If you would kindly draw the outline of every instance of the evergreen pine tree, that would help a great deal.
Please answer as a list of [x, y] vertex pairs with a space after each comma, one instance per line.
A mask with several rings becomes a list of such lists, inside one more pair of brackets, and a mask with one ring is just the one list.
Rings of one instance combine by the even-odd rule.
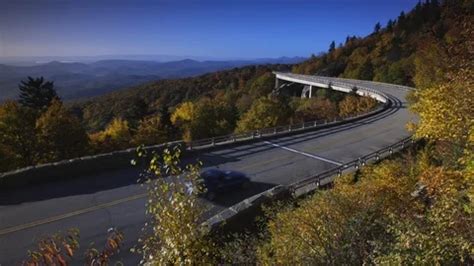
[[56, 92], [54, 88], [54, 83], [50, 81], [45, 81], [43, 77], [33, 78], [29, 76], [26, 81], [21, 81], [19, 88], [20, 92], [19, 99], [20, 104], [23, 106], [32, 108], [36, 110], [43, 110], [47, 108], [54, 99], [59, 99]]
[[336, 46], [335, 41], [332, 41], [329, 48], [329, 52], [330, 52], [334, 51]]
[[381, 28], [381, 24], [379, 22], [377, 23], [376, 24], [374, 28], [374, 33], [378, 33], [379, 32]]

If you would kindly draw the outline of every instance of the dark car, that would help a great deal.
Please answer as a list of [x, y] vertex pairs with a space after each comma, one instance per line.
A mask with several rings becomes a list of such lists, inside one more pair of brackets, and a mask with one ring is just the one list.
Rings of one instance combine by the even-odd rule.
[[250, 179], [243, 173], [235, 171], [227, 170], [213, 169], [209, 169], [204, 171], [200, 175], [206, 189], [205, 195], [208, 199], [212, 200], [220, 193], [233, 190], [237, 188], [244, 188], [250, 184]]

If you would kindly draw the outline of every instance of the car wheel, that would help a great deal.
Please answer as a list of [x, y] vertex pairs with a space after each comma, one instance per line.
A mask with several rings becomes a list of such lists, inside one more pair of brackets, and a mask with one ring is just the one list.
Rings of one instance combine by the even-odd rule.
[[209, 200], [214, 200], [216, 198], [216, 194], [213, 192], [209, 192], [206, 194], [206, 198]]

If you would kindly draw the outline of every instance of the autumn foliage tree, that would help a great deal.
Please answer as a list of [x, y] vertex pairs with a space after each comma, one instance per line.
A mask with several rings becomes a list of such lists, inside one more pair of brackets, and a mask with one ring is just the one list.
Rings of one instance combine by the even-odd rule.
[[36, 148], [37, 146], [36, 138], [35, 121], [36, 114], [30, 109], [24, 108], [16, 102], [12, 101], [7, 101], [0, 106], [0, 153], [3, 155], [0, 164], [1, 170], [5, 170], [30, 165], [36, 162], [37, 154]]
[[241, 116], [240, 120], [238, 121], [236, 131], [239, 132], [243, 132], [258, 129], [272, 127], [288, 123], [290, 116], [292, 115], [291, 110], [287, 104], [283, 103], [277, 98], [266, 97], [262, 97], [255, 101], [249, 110]]
[[294, 121], [300, 122], [318, 120], [331, 120], [335, 119], [338, 115], [338, 108], [336, 104], [328, 99], [317, 97], [319, 98], [312, 98], [299, 100], [300, 102], [296, 108], [294, 116]]
[[472, 260], [472, 253], [474, 234], [472, 227], [472, 199], [465, 195], [473, 190], [469, 185], [473, 178], [460, 171], [447, 169], [436, 165], [428, 150], [415, 157], [411, 156], [390, 160], [378, 165], [364, 168], [357, 178], [352, 175], [347, 175], [337, 179], [334, 188], [317, 192], [314, 196], [299, 201], [296, 208], [291, 206], [271, 216], [268, 225], [269, 239], [258, 248], [258, 257], [261, 264], [330, 264], [337, 265], [349, 262], [359, 264], [469, 264]]
[[359, 114], [365, 113], [371, 110], [376, 107], [378, 103], [375, 99], [368, 97], [361, 97], [354, 95], [347, 95], [341, 102], [340, 101], [338, 106], [339, 108], [339, 115], [342, 117], [346, 117]]
[[[417, 55], [415, 81], [419, 87], [414, 93], [411, 109], [419, 115], [418, 123], [411, 125], [415, 138], [424, 140], [422, 147], [405, 153], [403, 157], [389, 160], [363, 169], [357, 176], [349, 175], [336, 179], [335, 187], [330, 190], [319, 191], [314, 195], [270, 217], [268, 241], [258, 249], [258, 256], [261, 264], [344, 264], [348, 262], [359, 264], [394, 265], [468, 265], [474, 262], [474, 231], [473, 227], [474, 177], [473, 151], [474, 139], [473, 123], [474, 119], [473, 70], [472, 59], [473, 51], [472, 4], [467, 1], [444, 2], [443, 16], [459, 16], [445, 36], [438, 23], [431, 31], [445, 38], [436, 49], [423, 51]], [[414, 12], [407, 15], [401, 14], [398, 22], [390, 31], [408, 30], [414, 19], [437, 20], [439, 4], [434, 0], [418, 6]], [[406, 58], [387, 67], [387, 77], [402, 83], [411, 63], [412, 58]], [[359, 104], [355, 96], [344, 99], [339, 105], [341, 113], [357, 112]], [[471, 13], [466, 13], [467, 8], [471, 8]], [[362, 106], [371, 106], [365, 102]]]
[[[80, 237], [79, 230], [75, 228], [72, 228], [63, 233], [60, 232], [52, 235], [45, 236], [38, 240], [37, 245], [37, 249], [30, 251], [27, 258], [20, 264], [23, 266], [56, 265], [69, 265], [75, 262], [79, 262], [81, 259], [77, 258], [76, 254], [80, 246], [79, 243]], [[105, 245], [103, 249], [96, 248], [92, 245], [85, 251], [84, 258], [84, 265], [93, 266], [100, 266], [109, 265], [112, 261], [113, 256], [120, 252], [120, 248], [124, 239], [123, 233], [114, 228], [109, 228]]]
[[441, 154], [443, 161], [451, 166], [466, 167], [472, 160], [474, 145], [474, 82], [474, 67], [472, 59], [474, 55], [474, 27], [471, 22], [472, 18], [460, 12], [460, 19], [456, 21], [457, 28], [449, 30], [446, 34], [446, 45], [439, 45], [434, 52], [440, 55], [446, 55], [441, 59], [423, 52], [419, 57], [426, 61], [426, 65], [417, 67], [419, 88], [412, 95], [412, 103], [411, 109], [419, 114], [420, 119], [417, 125], [410, 125], [416, 137], [426, 139], [435, 144]]
[[93, 148], [97, 151], [105, 152], [110, 151], [126, 148], [130, 146], [132, 138], [132, 133], [127, 121], [123, 119], [119, 118], [115, 118], [103, 131], [96, 132], [89, 135]]
[[460, 72], [448, 82], [422, 90], [417, 91], [417, 98], [420, 100], [411, 107], [420, 115], [420, 121], [416, 129], [415, 136], [432, 139], [448, 141], [464, 147], [469, 144], [469, 138], [474, 129], [474, 81], [473, 83], [474, 74], [474, 70], [465, 70]]
[[171, 129], [166, 125], [162, 122], [162, 118], [158, 115], [154, 115], [145, 118], [141, 120], [135, 133], [133, 137], [133, 143], [138, 146], [143, 144], [146, 145], [160, 144], [168, 141], [171, 135]]
[[80, 156], [84, 155], [88, 150], [88, 139], [85, 130], [77, 117], [71, 114], [63, 105], [59, 98], [53, 98], [51, 102], [47, 106], [43, 106], [40, 113], [30, 107], [24, 107], [15, 102], [10, 101], [3, 104], [0, 108], [0, 153], [5, 156], [1, 162], [3, 170], [27, 166], [47, 162]]
[[85, 154], [88, 150], [89, 145], [88, 141], [88, 137], [85, 130], [77, 117], [73, 116], [63, 105], [59, 100], [53, 100], [52, 102], [45, 112], [37, 119], [36, 124], [38, 147], [40, 154], [40, 162], [46, 162], [59, 160], [81, 156]]
[[230, 133], [234, 129], [238, 113], [237, 109], [234, 104], [223, 99], [217, 99], [203, 98], [196, 102], [185, 102], [179, 105], [173, 113], [171, 117], [172, 124], [181, 129], [183, 135], [183, 139], [188, 141], [194, 139], [205, 138], [222, 135]]
[[201, 163], [186, 165], [182, 167], [180, 162], [181, 150], [179, 146], [175, 146], [164, 149], [163, 153], [147, 154], [145, 150], [138, 148], [138, 155], [149, 160], [147, 166], [142, 175], [147, 181], [148, 197], [146, 208], [149, 219], [143, 231], [148, 233], [138, 245], [137, 251], [141, 253], [146, 264], [155, 265], [207, 265], [212, 264], [212, 254], [216, 252], [216, 248], [211, 240], [207, 236], [208, 231], [206, 227], [201, 226], [201, 219], [206, 209], [198, 199], [199, 195], [206, 190], [199, 180]]
[[274, 76], [271, 72], [267, 72], [262, 75], [257, 77], [254, 79], [250, 81], [250, 83], [248, 91], [251, 96], [255, 99], [261, 97], [266, 96], [270, 93], [271, 93], [274, 86], [275, 80]]

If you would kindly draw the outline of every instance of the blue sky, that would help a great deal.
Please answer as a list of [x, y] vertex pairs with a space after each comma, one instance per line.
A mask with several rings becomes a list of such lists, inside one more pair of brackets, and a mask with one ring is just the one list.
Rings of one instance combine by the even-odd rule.
[[347, 35], [363, 36], [371, 32], [376, 22], [381, 22], [384, 26], [389, 19], [397, 17], [402, 10], [406, 12], [416, 4], [418, 0], [327, 0], [301, 1], [297, 0], [261, 1], [257, 0], [183, 1], [167, 1], [79, 0], [75, 1], [7, 0], [0, 0], [0, 56], [86, 56], [116, 54], [155, 54], [203, 56], [221, 58], [251, 58], [293, 56], [305, 56], [327, 50], [330, 41], [343, 42]]

